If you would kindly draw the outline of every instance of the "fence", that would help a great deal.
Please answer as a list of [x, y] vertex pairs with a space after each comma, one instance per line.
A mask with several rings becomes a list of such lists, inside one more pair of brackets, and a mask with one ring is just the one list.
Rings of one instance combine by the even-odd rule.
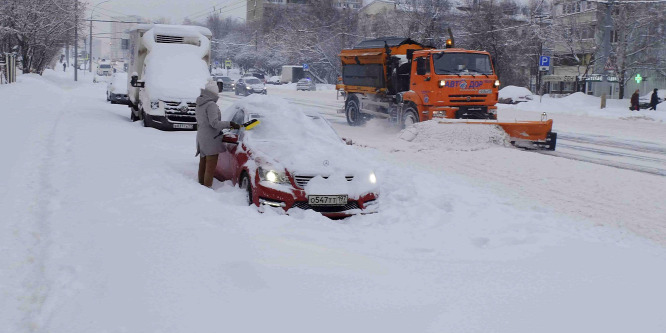
[[6, 84], [16, 82], [16, 54], [12, 53], [6, 53], [0, 56], [0, 84]]

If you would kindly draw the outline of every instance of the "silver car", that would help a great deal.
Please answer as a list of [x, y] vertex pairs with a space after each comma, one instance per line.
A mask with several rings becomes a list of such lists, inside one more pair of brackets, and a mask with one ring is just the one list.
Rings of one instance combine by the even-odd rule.
[[302, 78], [304, 79], [300, 79], [297, 83], [297, 91], [301, 90], [308, 91], [316, 91], [316, 85], [314, 81], [312, 79], [308, 78]]

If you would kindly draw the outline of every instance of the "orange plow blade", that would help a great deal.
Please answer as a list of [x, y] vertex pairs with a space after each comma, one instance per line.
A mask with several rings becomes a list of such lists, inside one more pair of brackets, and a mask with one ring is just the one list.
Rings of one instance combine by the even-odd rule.
[[557, 133], [551, 131], [553, 123], [552, 118], [544, 121], [525, 121], [507, 122], [485, 121], [468, 121], [460, 122], [440, 121], [441, 124], [449, 124], [462, 123], [471, 124], [494, 125], [500, 126], [508, 135], [512, 144], [518, 147], [525, 148], [530, 148], [550, 150], [555, 150], [557, 138]]

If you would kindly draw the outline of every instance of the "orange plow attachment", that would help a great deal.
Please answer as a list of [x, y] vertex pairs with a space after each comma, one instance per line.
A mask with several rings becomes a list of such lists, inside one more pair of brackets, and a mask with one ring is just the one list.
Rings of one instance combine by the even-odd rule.
[[440, 121], [439, 124], [455, 124], [457, 123], [495, 125], [500, 126], [508, 135], [512, 144], [518, 147], [527, 148], [551, 150], [555, 150], [557, 138], [557, 133], [552, 132], [552, 118], [544, 121], [525, 121], [507, 122], [485, 121]]

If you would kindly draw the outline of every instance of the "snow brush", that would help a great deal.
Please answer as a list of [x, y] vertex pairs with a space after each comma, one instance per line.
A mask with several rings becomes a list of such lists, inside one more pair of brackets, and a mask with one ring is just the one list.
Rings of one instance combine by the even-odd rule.
[[247, 130], [249, 130], [253, 128], [261, 122], [257, 119], [252, 119], [242, 124], [242, 127], [246, 129]]

